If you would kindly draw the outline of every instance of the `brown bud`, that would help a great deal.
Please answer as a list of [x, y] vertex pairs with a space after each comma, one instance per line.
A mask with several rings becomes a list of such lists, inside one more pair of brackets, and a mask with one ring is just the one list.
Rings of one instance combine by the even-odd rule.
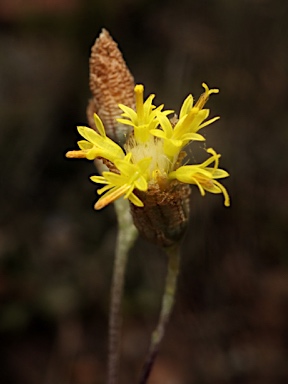
[[137, 207], [131, 203], [130, 206], [134, 223], [140, 234], [148, 240], [162, 247], [168, 247], [180, 241], [185, 232], [188, 223], [189, 215], [189, 198], [191, 190], [188, 185], [177, 182], [172, 182], [165, 190], [161, 190], [158, 185], [149, 188], [148, 192], [143, 192], [136, 190], [133, 191], [141, 200], [144, 204], [144, 207]]
[[96, 112], [103, 121], [107, 135], [115, 141], [122, 141], [127, 131], [126, 127], [116, 121], [116, 118], [120, 117], [122, 112], [118, 106], [119, 102], [129, 107], [134, 108], [135, 103], [134, 96], [134, 80], [132, 75], [129, 70], [117, 45], [110, 35], [107, 30], [103, 29], [92, 48], [90, 60], [90, 81], [89, 81], [91, 92], [93, 96], [88, 105], [87, 110], [87, 115], [90, 127], [95, 128], [94, 124], [93, 115]]

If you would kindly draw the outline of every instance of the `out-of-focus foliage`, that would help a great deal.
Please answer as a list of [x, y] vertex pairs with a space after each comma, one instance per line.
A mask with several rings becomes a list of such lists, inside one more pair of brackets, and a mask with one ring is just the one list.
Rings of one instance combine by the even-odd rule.
[[[222, 119], [207, 129], [207, 144], [222, 153], [221, 166], [232, 175], [225, 183], [231, 196], [231, 207], [225, 210], [220, 197], [193, 194], [190, 227], [183, 245], [183, 256], [177, 306], [150, 383], [166, 383], [169, 379], [179, 383], [286, 383], [288, 376], [286, 364], [287, 346], [283, 341], [287, 335], [288, 272], [287, 268], [288, 158], [287, 152], [288, 130], [288, 49], [288, 4], [285, 0], [149, 1], [83, 1], [33, 2], [22, 3], [21, 13], [12, 0], [0, 6], [0, 133], [1, 168], [0, 263], [0, 382], [17, 384], [60, 383], [90, 384], [103, 382], [105, 375], [106, 336], [110, 281], [112, 270], [116, 222], [112, 207], [94, 213], [95, 189], [88, 177], [96, 172], [92, 162], [65, 160], [64, 153], [78, 141], [76, 124], [86, 124], [85, 110], [88, 98], [88, 61], [90, 48], [102, 27], [107, 28], [118, 43], [137, 82], [144, 82], [147, 93], [157, 93], [157, 102], [177, 111], [188, 93], [201, 94], [201, 82], [220, 89], [220, 95], [210, 100], [208, 106]], [[134, 382], [148, 344], [148, 336], [156, 320], [165, 269], [165, 260], [158, 250], [139, 239], [129, 262], [124, 305], [123, 382]], [[190, 155], [200, 162], [203, 148], [199, 143], [199, 151]]]

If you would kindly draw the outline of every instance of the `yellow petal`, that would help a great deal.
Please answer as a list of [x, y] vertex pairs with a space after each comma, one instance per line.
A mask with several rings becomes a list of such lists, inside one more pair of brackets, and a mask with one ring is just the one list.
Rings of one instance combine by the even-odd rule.
[[183, 103], [180, 111], [179, 118], [180, 120], [183, 117], [188, 114], [191, 109], [193, 105], [193, 97], [190, 93], [190, 95], [188, 95], [186, 99], [185, 99]]
[[95, 113], [94, 114], [94, 121], [96, 126], [98, 130], [98, 131], [102, 137], [106, 137], [106, 133], [102, 122], [99, 116]]
[[97, 210], [104, 208], [104, 207], [117, 199], [125, 194], [125, 193], [129, 187], [130, 186], [124, 185], [123, 186], [114, 188], [101, 197], [96, 203], [94, 207]]
[[131, 193], [129, 197], [129, 199], [135, 206], [142, 207], [144, 206], [143, 202], [133, 193]]

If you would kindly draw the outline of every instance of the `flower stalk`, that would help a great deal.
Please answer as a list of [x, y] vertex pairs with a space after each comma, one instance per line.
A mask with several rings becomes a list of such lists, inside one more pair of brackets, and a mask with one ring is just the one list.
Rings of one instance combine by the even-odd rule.
[[137, 237], [137, 230], [133, 223], [129, 210], [129, 205], [126, 199], [116, 200], [114, 205], [117, 217], [118, 227], [114, 264], [112, 281], [109, 318], [109, 344], [107, 378], [107, 384], [115, 384], [118, 382], [119, 368], [121, 337], [121, 329], [122, 321], [121, 310], [125, 273], [128, 255], [129, 251], [133, 245]]
[[158, 323], [152, 335], [148, 352], [145, 362], [143, 366], [140, 378], [139, 384], [146, 384], [156, 359], [159, 349], [160, 344], [164, 336], [167, 324], [169, 321], [175, 300], [175, 297], [177, 285], [177, 279], [179, 271], [180, 259], [180, 246], [179, 242], [165, 249], [168, 259], [168, 264], [166, 278], [165, 287], [162, 299], [160, 315], [159, 318]]

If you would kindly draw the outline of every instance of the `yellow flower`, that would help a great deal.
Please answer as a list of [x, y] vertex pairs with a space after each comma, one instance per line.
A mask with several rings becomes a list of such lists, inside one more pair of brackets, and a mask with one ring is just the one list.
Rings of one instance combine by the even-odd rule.
[[205, 91], [200, 97], [193, 108], [193, 98], [190, 94], [184, 101], [180, 111], [179, 119], [173, 128], [171, 121], [162, 112], [158, 112], [157, 116], [161, 129], [154, 129], [149, 132], [155, 136], [164, 139], [164, 151], [167, 156], [172, 157], [177, 156], [184, 146], [191, 141], [204, 141], [205, 139], [203, 136], [197, 133], [201, 129], [219, 119], [218, 116], [203, 123], [209, 115], [209, 110], [203, 108], [208, 99], [210, 94], [219, 92], [218, 88], [209, 90], [208, 86], [204, 83], [202, 84]]
[[131, 152], [125, 156], [123, 160], [116, 159], [114, 163], [119, 173], [111, 172], [103, 172], [103, 176], [92, 176], [91, 179], [94, 183], [106, 184], [106, 186], [98, 190], [98, 194], [106, 193], [99, 199], [95, 205], [95, 209], [100, 209], [124, 195], [124, 198], [127, 198], [135, 205], [140, 207], [144, 205], [141, 201], [133, 192], [135, 188], [141, 191], [147, 191], [148, 187], [147, 178], [147, 169], [150, 163], [151, 159], [144, 158], [136, 164], [131, 163]]
[[70, 158], [77, 157], [87, 158], [89, 160], [93, 160], [96, 158], [102, 157], [112, 162], [116, 159], [124, 158], [124, 153], [121, 147], [109, 138], [107, 136], [102, 122], [98, 115], [94, 113], [94, 121], [99, 133], [94, 130], [90, 128], [81, 126], [77, 127], [79, 134], [87, 140], [82, 140], [77, 143], [80, 149], [81, 150], [75, 151], [71, 151], [67, 152], [66, 157]]
[[[143, 85], [140, 84], [135, 86], [136, 111], [131, 108], [126, 106], [122, 104], [119, 104], [120, 109], [124, 112], [122, 114], [123, 118], [116, 119], [119, 122], [133, 127], [135, 139], [138, 143], [144, 143], [148, 141], [150, 137], [150, 131], [154, 129], [159, 123], [157, 119], [157, 115], [163, 108], [163, 104], [156, 108], [152, 103], [155, 96], [154, 93], [150, 95], [144, 103], [143, 98], [144, 89]], [[165, 115], [170, 113], [174, 111], [165, 111], [164, 114]]]
[[[201, 164], [193, 165], [185, 165], [178, 168], [174, 171], [169, 174], [169, 177], [171, 180], [176, 179], [181, 182], [189, 184], [193, 184], [197, 185], [199, 189], [202, 196], [204, 196], [206, 191], [216, 194], [223, 193], [224, 197], [224, 206], [230, 206], [230, 201], [228, 193], [224, 186], [215, 179], [218, 179], [227, 177], [230, 175], [226, 171], [218, 168], [219, 164], [219, 159], [221, 155], [217, 154], [211, 147], [206, 151], [212, 155], [212, 156]], [[209, 167], [207, 166], [214, 162], [214, 167]]]

